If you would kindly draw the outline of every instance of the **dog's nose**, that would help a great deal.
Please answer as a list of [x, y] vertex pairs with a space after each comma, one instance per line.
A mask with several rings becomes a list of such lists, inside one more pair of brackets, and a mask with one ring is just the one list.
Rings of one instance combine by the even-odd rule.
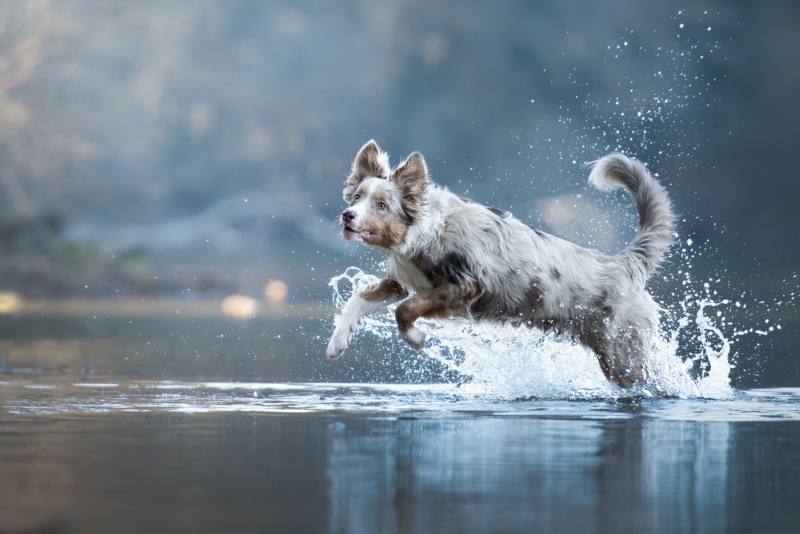
[[345, 210], [342, 214], [342, 218], [343, 222], [347, 223], [351, 222], [355, 219], [357, 215], [355, 211], [348, 209], [349, 210]]

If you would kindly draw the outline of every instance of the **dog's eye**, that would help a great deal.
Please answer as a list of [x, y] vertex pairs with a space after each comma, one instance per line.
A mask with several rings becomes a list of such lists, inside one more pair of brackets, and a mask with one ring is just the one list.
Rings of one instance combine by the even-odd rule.
[[386, 208], [386, 204], [383, 202], [378, 202], [377, 207], [379, 208], [377, 209], [384, 210]]
[[353, 194], [352, 201], [354, 202], [358, 201], [361, 197], [359, 194], [355, 194], [354, 196]]

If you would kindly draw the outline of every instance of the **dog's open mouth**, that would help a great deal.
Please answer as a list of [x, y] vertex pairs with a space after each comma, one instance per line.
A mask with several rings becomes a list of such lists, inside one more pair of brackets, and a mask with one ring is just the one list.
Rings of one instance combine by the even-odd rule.
[[343, 231], [344, 238], [348, 240], [353, 239], [358, 239], [364, 241], [368, 241], [376, 236], [375, 232], [367, 229], [363, 230], [355, 230], [350, 227], [345, 225]]

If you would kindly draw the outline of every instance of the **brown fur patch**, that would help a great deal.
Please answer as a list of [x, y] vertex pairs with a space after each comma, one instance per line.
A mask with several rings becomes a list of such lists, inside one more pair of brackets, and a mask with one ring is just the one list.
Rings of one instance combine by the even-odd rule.
[[404, 221], [392, 218], [384, 227], [384, 232], [382, 232], [382, 240], [384, 248], [393, 248], [403, 244], [408, 228]]
[[390, 250], [404, 243], [405, 237], [408, 230], [408, 226], [404, 220], [396, 216], [390, 216], [386, 218], [380, 218], [373, 215], [363, 221], [360, 227], [361, 229], [372, 231], [376, 236], [367, 242], [368, 245], [375, 246]]
[[378, 285], [363, 292], [360, 295], [365, 299], [372, 302], [387, 302], [399, 300], [406, 298], [408, 296], [408, 292], [395, 280], [387, 278], [381, 281]]
[[477, 287], [473, 284], [462, 286], [443, 284], [425, 294], [417, 295], [399, 305], [396, 311], [396, 316], [398, 327], [403, 333], [411, 329], [418, 318], [437, 319], [445, 319], [466, 314], [470, 304], [480, 295]]

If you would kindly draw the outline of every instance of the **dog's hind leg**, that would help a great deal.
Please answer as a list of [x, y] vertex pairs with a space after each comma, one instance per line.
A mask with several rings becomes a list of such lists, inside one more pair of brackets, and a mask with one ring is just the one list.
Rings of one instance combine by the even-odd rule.
[[383, 280], [375, 286], [353, 296], [347, 303], [333, 333], [326, 352], [328, 358], [335, 358], [342, 354], [347, 347], [354, 332], [363, 316], [374, 312], [388, 305], [407, 297], [408, 293], [396, 280], [388, 278]]
[[421, 317], [431, 319], [445, 319], [465, 314], [474, 301], [478, 298], [479, 294], [473, 287], [466, 287], [449, 284], [443, 284], [422, 295], [417, 295], [399, 305], [396, 311], [396, 318], [401, 338], [414, 348], [418, 350], [424, 347], [426, 339], [426, 335], [414, 326], [415, 321]]
[[578, 336], [580, 343], [589, 348], [595, 353], [602, 371], [608, 381], [614, 381], [613, 365], [610, 356], [610, 350], [609, 343], [605, 335], [598, 330], [586, 329]]
[[635, 333], [633, 333], [614, 340], [610, 345], [610, 354], [606, 361], [610, 364], [608, 378], [622, 388], [627, 389], [639, 385], [644, 385], [648, 379], [645, 367], [646, 351]]
[[601, 369], [607, 380], [624, 389], [628, 389], [636, 385], [644, 384], [646, 380], [644, 365], [645, 353], [636, 336], [631, 334], [623, 335], [618, 333], [616, 337], [610, 338], [596, 332], [584, 332], [578, 337], [581, 343], [592, 350], [596, 355]]

